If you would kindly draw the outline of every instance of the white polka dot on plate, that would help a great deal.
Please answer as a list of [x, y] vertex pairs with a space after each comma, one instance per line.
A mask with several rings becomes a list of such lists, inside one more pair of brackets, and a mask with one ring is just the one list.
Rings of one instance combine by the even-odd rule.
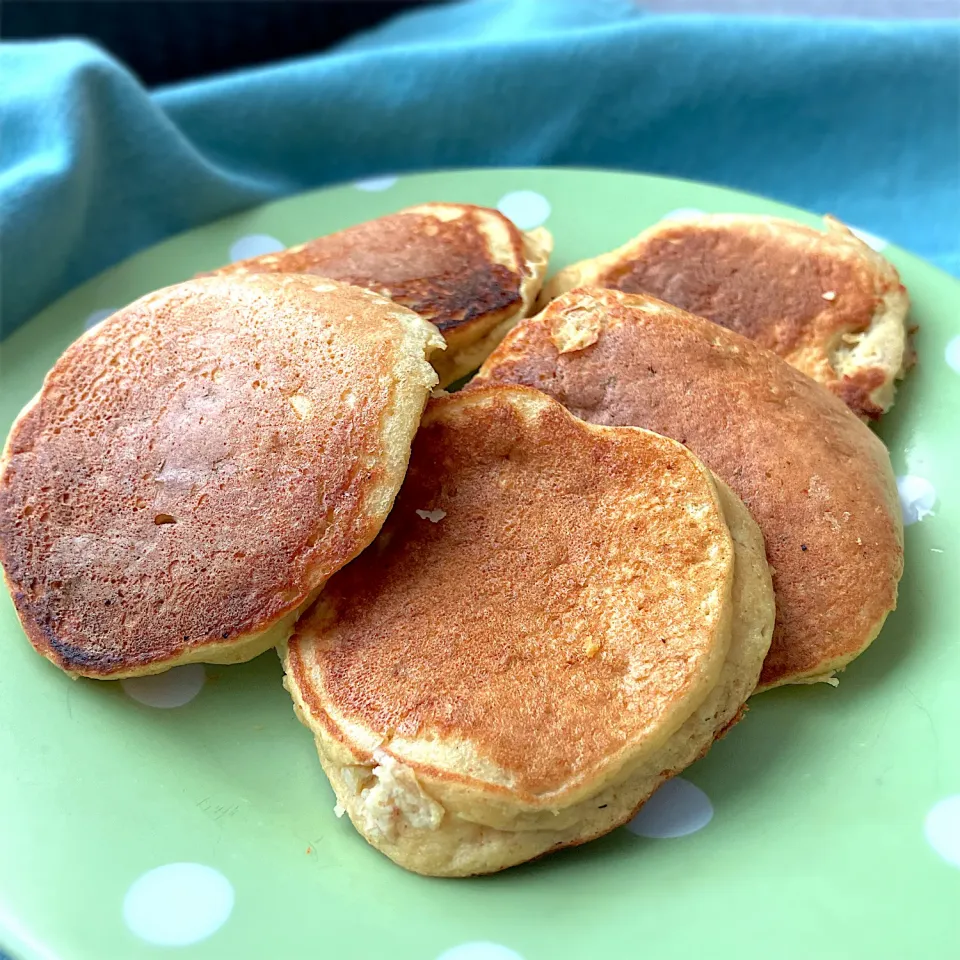
[[234, 242], [230, 249], [230, 261], [244, 260], [253, 257], [281, 251], [287, 247], [277, 238], [264, 234], [254, 234], [241, 237]]
[[659, 839], [680, 837], [698, 831], [707, 825], [713, 817], [713, 807], [708, 797], [699, 787], [680, 777], [674, 777], [663, 784], [644, 805], [636, 816], [625, 826], [630, 832], [640, 836]]
[[116, 306], [95, 311], [88, 316], [84, 322], [84, 328], [88, 331], [116, 312]]
[[437, 960], [524, 960], [520, 954], [509, 948], [495, 943], [484, 941], [467, 942], [451, 948], [438, 955]]
[[498, 202], [497, 209], [521, 230], [530, 230], [543, 224], [551, 214], [551, 206], [548, 200], [542, 195], [534, 191], [526, 190], [520, 190], [505, 194]]
[[205, 680], [205, 671], [202, 664], [186, 664], [155, 675], [122, 679], [121, 685], [127, 695], [138, 702], [154, 707], [163, 708], [172, 708], [181, 706], [194, 699], [203, 687]]
[[956, 867], [960, 867], [960, 793], [941, 800], [930, 810], [925, 819], [924, 832], [927, 840], [936, 852], [945, 860]]
[[367, 192], [379, 192], [384, 191], [394, 186], [398, 181], [398, 177], [394, 175], [383, 175], [374, 177], [356, 180], [353, 185], [356, 189]]
[[875, 251], [879, 252], [885, 249], [888, 245], [888, 241], [871, 233], [857, 228], [851, 227], [851, 232]]
[[204, 864], [181, 862], [162, 865], [143, 874], [128, 889], [123, 902], [123, 917], [129, 929], [144, 941], [161, 946], [183, 946], [201, 941], [216, 932], [230, 916], [234, 903], [234, 890], [229, 880], [216, 870]]
[[956, 372], [960, 373], [960, 335], [952, 338], [948, 343], [945, 352], [946, 363]]
[[660, 218], [663, 220], [684, 220], [695, 219], [705, 215], [705, 211], [695, 208], [679, 208], [666, 213]]
[[896, 482], [902, 511], [904, 525], [910, 525], [932, 515], [937, 498], [933, 485], [925, 478], [914, 475], [897, 476]]

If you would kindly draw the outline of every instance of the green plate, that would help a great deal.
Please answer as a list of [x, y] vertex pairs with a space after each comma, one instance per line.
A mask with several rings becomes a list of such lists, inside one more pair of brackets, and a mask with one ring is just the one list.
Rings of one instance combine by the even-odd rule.
[[[956, 957], [960, 936], [960, 487], [957, 418], [960, 407], [960, 286], [944, 273], [891, 246], [885, 250], [910, 288], [920, 361], [879, 430], [891, 451], [908, 525], [900, 605], [871, 649], [841, 676], [841, 685], [786, 688], [758, 696], [736, 731], [651, 802], [634, 824], [598, 841], [489, 878], [435, 881], [406, 873], [366, 845], [346, 819], [338, 820], [308, 732], [295, 720], [276, 657], [269, 654], [242, 666], [187, 667], [162, 677], [132, 682], [71, 681], [31, 650], [4, 592], [0, 603], [0, 945], [17, 958], [330, 958], [410, 960], [568, 960], [583, 958], [935, 958]], [[677, 208], [774, 214], [812, 223], [816, 217], [763, 199], [693, 183], [621, 174], [567, 170], [487, 170], [383, 178], [291, 198], [181, 235], [127, 260], [54, 304], [3, 342], [0, 424], [3, 434], [59, 354], [94, 319], [146, 292], [267, 247], [288, 245], [420, 202], [440, 199], [498, 206], [525, 228], [544, 222], [557, 238], [553, 267], [608, 250]]]

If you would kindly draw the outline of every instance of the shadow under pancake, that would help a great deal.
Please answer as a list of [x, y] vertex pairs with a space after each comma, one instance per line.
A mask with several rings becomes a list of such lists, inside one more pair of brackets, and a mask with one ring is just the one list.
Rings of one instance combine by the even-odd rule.
[[[898, 589], [897, 607], [888, 616], [878, 636], [868, 648], [839, 675], [842, 691], [852, 696], [868, 690], [874, 691], [889, 683], [898, 684], [897, 675], [922, 655], [935, 630], [934, 598], [944, 595], [939, 586], [931, 584], [929, 564], [924, 563], [923, 552], [928, 550], [930, 528], [921, 521], [904, 527], [904, 570]], [[928, 388], [929, 371], [919, 363], [899, 385], [897, 403], [872, 429], [888, 448], [897, 474], [909, 474], [913, 434], [918, 431], [918, 420], [922, 414], [922, 395]], [[922, 338], [922, 329], [915, 337]]]

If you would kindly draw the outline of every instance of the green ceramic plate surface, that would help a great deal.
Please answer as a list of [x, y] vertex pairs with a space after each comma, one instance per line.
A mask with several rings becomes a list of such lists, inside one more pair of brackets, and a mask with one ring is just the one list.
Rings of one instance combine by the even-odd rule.
[[[678, 782], [657, 796], [637, 823], [594, 843], [492, 877], [458, 881], [425, 879], [404, 872], [367, 846], [346, 819], [338, 820], [308, 732], [294, 717], [275, 655], [234, 667], [187, 667], [163, 678], [129, 683], [71, 680], [31, 651], [4, 591], [0, 603], [0, 943], [13, 957], [107, 960], [114, 958], [318, 958], [423, 960], [570, 960], [574, 958], [872, 958], [948, 958], [960, 951], [960, 315], [960, 286], [950, 277], [896, 248], [888, 249], [912, 295], [919, 361], [879, 429], [890, 449], [908, 522], [900, 604], [873, 647], [842, 675], [840, 684], [781, 689], [756, 697], [746, 719]], [[569, 170], [487, 170], [383, 178], [291, 198], [178, 236], [131, 258], [52, 305], [2, 343], [2, 435], [62, 350], [94, 319], [149, 291], [270, 246], [288, 245], [417, 203], [438, 199], [498, 206], [525, 228], [544, 222], [557, 238], [553, 268], [614, 247], [677, 208], [774, 214], [813, 223], [816, 217], [763, 199], [698, 184], [631, 175]]]

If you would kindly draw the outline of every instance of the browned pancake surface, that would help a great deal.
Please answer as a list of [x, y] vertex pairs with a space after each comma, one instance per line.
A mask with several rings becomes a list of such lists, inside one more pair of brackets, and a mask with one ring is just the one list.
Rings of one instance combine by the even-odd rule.
[[46, 379], [42, 392], [16, 424], [6, 447], [0, 489], [0, 554], [18, 612], [32, 644], [64, 669], [102, 677], [177, 657], [197, 646], [223, 643], [261, 629], [295, 606], [375, 535], [386, 508], [372, 516], [369, 498], [384, 478], [384, 420], [396, 399], [390, 374], [408, 346], [395, 306], [365, 291], [326, 283], [326, 294], [295, 278], [253, 277], [194, 280], [150, 295], [114, 315], [66, 351]]
[[[502, 263], [491, 251], [485, 225], [493, 218], [506, 239], [506, 255], [518, 266], [524, 262], [522, 234], [511, 222], [496, 211], [471, 205], [428, 204], [369, 221], [276, 254], [268, 254], [231, 264], [217, 271], [221, 274], [265, 272], [311, 273], [376, 290], [430, 320], [445, 334], [476, 325], [488, 330], [522, 306], [520, 270]], [[447, 219], [446, 211], [458, 211], [456, 219]]]
[[[709, 474], [678, 445], [642, 431], [600, 431], [579, 422], [541, 393], [495, 387], [432, 401], [414, 443], [408, 474], [391, 516], [373, 546], [331, 580], [288, 644], [287, 667], [314, 719], [347, 743], [358, 726], [413, 768], [423, 769], [434, 743], [443, 768], [431, 774], [509, 787], [512, 796], [534, 798], [587, 781], [637, 742], [668, 735], [716, 680], [729, 638], [721, 643], [732, 575], [732, 546]], [[421, 743], [420, 754], [402, 744]]]
[[[717, 215], [686, 221], [666, 221], [643, 233], [623, 250], [622, 256], [592, 276], [585, 276], [565, 285], [595, 285], [632, 293], [645, 293], [739, 333], [770, 349], [831, 389], [860, 416], [876, 419], [885, 409], [876, 402], [875, 391], [904, 370], [899, 356], [891, 371], [888, 360], [859, 363], [848, 371], [837, 371], [830, 360], [838, 343], [851, 342], [868, 329], [893, 299], [906, 311], [906, 294], [895, 269], [834, 220], [829, 222], [827, 233], [803, 225], [771, 218]], [[900, 338], [905, 338], [901, 315]], [[892, 349], [903, 350], [902, 342]]]
[[545, 312], [518, 325], [483, 366], [476, 380], [525, 384], [542, 389], [580, 417], [594, 423], [642, 426], [683, 442], [742, 498], [764, 533], [777, 599], [776, 629], [760, 682], [768, 686], [827, 673], [851, 659], [871, 641], [887, 612], [894, 607], [902, 564], [902, 529], [890, 461], [884, 445], [840, 401], [769, 352], [745, 338], [646, 297], [592, 289], [572, 291], [551, 303]]

